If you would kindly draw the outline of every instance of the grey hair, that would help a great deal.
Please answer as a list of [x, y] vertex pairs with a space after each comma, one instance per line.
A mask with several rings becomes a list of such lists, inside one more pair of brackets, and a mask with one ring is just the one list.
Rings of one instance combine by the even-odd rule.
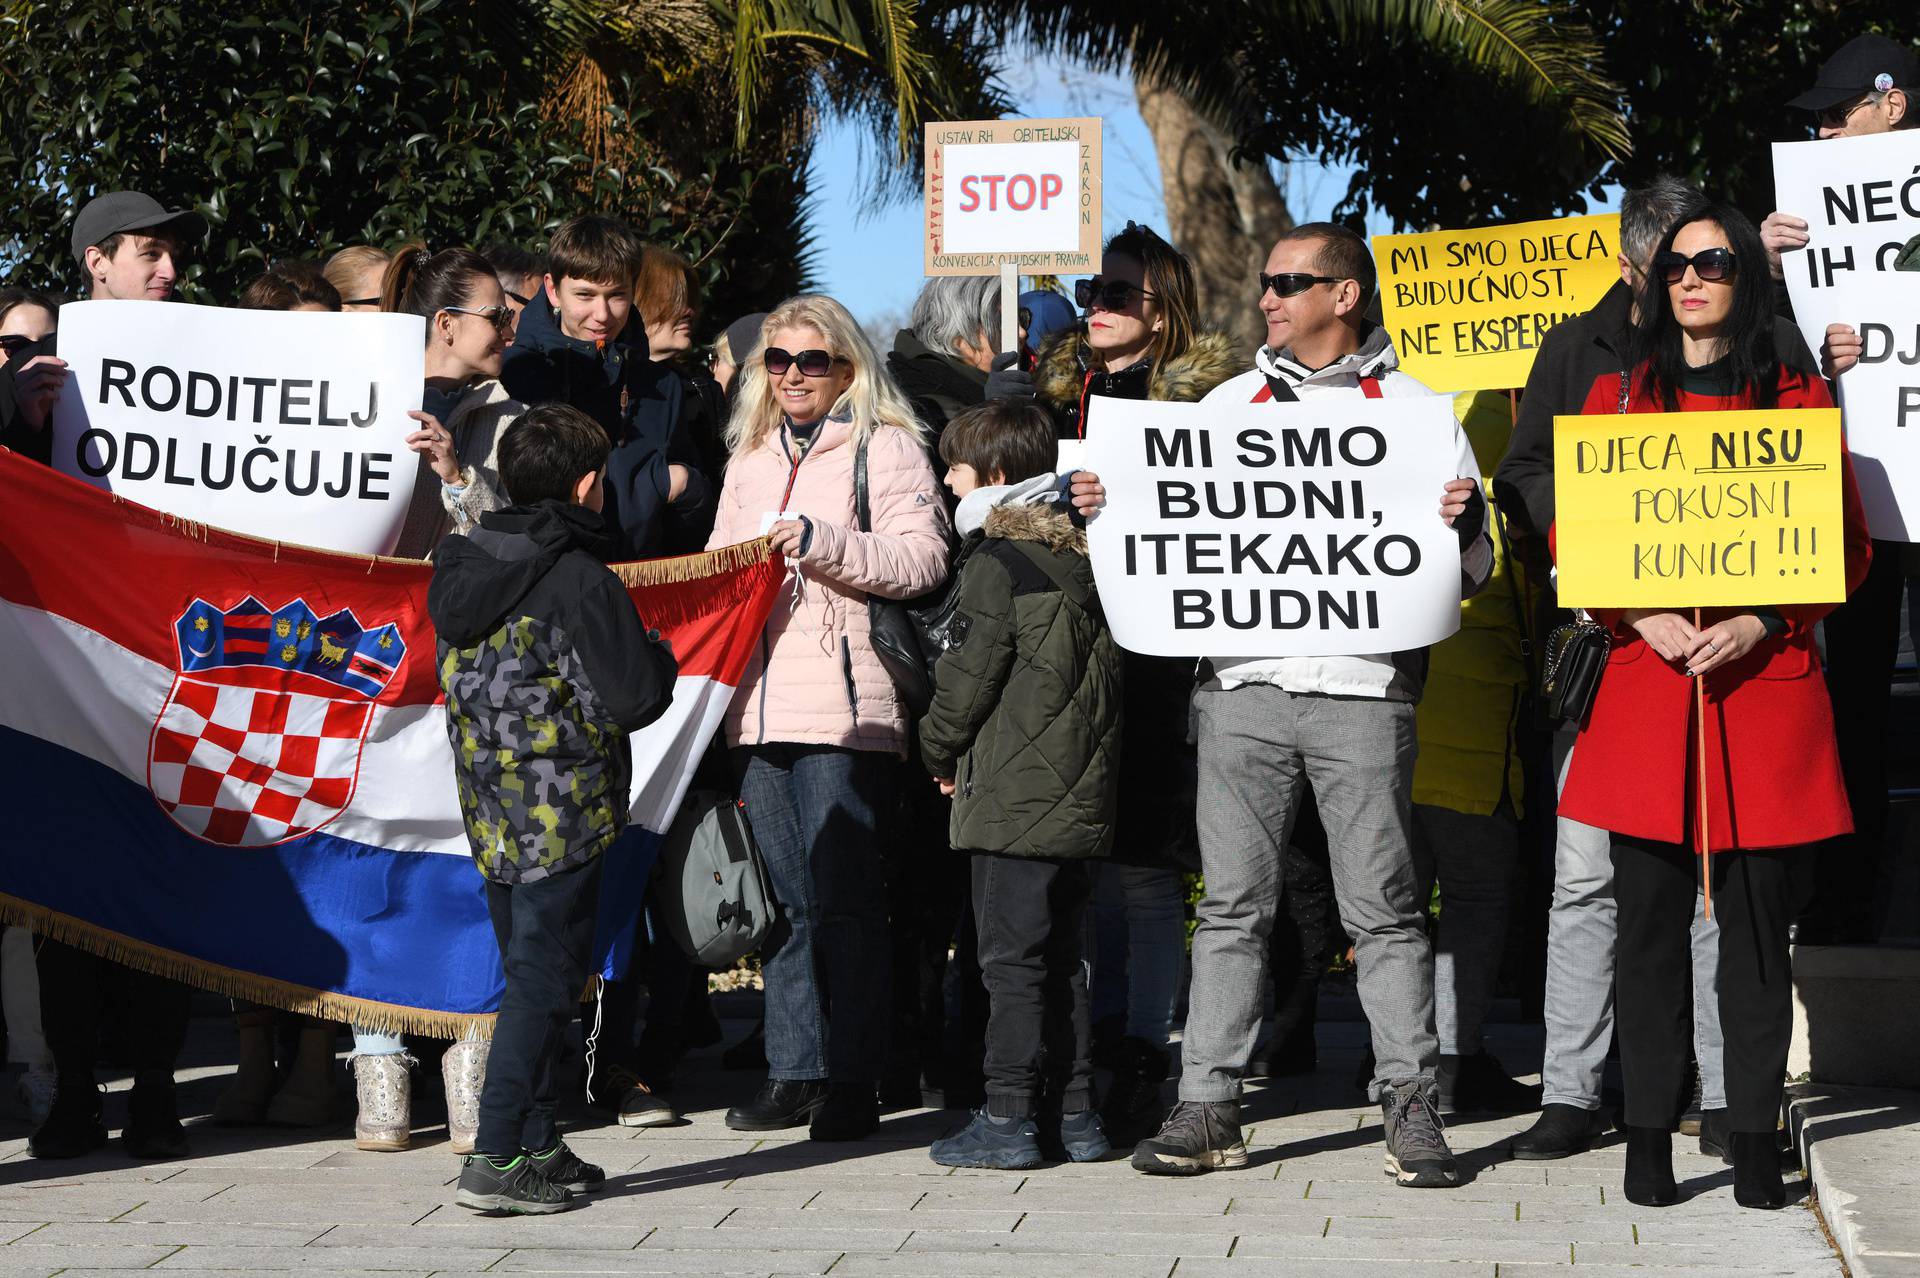
[[1637, 272], [1644, 273], [1665, 234], [1683, 212], [1705, 199], [1700, 190], [1688, 182], [1668, 174], [1660, 174], [1646, 185], [1626, 191], [1620, 205], [1621, 251]]
[[931, 349], [960, 357], [959, 343], [977, 344], [983, 332], [989, 350], [1000, 349], [1000, 282], [996, 276], [941, 276], [928, 279], [913, 304], [908, 324], [917, 338]]

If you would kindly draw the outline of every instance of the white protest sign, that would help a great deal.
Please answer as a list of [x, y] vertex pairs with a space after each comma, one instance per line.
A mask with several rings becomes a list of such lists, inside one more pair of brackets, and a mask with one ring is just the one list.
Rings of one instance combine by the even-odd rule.
[[412, 315], [279, 312], [139, 301], [86, 301], [62, 306], [58, 349], [70, 372], [54, 412], [54, 468], [146, 506], [225, 529], [324, 549], [385, 554], [395, 547], [415, 485], [419, 461], [403, 440], [419, 426], [406, 414], [421, 407], [424, 385], [424, 320]]
[[1456, 427], [1449, 397], [1411, 399], [1261, 404], [1192, 404], [1095, 398], [1086, 464], [1107, 489], [1107, 506], [1089, 525], [1091, 557], [1103, 606], [1117, 640], [1130, 651], [1158, 655], [1248, 657], [1369, 654], [1424, 647], [1457, 631], [1461, 614], [1459, 537], [1437, 514], [1442, 487], [1457, 475]]
[[1777, 211], [1803, 219], [1809, 224], [1809, 246], [1782, 255], [1783, 272], [1796, 319], [1810, 347], [1818, 353], [1828, 324], [1848, 321], [1839, 308], [1840, 287], [1849, 282], [1890, 284], [1894, 258], [1902, 246], [1920, 232], [1920, 130], [1903, 130], [1880, 135], [1773, 144]]
[[1862, 335], [1861, 361], [1838, 379], [1837, 388], [1853, 470], [1873, 537], [1902, 542], [1920, 541], [1920, 273], [1890, 277], [1861, 276], [1840, 281], [1821, 294], [1836, 322], [1848, 324]]
[[925, 275], [994, 275], [1007, 267], [1020, 274], [1088, 274], [1099, 270], [1101, 219], [1101, 122], [1097, 117], [934, 123], [925, 125], [924, 257]]

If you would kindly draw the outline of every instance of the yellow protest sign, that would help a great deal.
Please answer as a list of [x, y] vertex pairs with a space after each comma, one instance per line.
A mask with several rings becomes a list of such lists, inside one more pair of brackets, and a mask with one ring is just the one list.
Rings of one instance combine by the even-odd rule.
[[1619, 217], [1605, 214], [1451, 231], [1373, 237], [1384, 321], [1405, 370], [1436, 391], [1523, 388], [1542, 338], [1559, 321], [1592, 308], [1618, 279]]
[[1604, 608], [1753, 606], [1837, 602], [1846, 598], [1840, 411], [1832, 409], [1558, 416], [1555, 420], [1556, 551], [1559, 599], [1567, 607]]

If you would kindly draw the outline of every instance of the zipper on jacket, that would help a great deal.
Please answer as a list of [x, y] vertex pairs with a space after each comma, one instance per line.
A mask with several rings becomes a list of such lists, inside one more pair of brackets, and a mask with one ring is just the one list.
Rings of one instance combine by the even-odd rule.
[[852, 663], [849, 639], [844, 633], [841, 637], [842, 661], [842, 669], [849, 706], [856, 734], [858, 730], [859, 720], [856, 687]]
[[758, 699], [759, 728], [757, 744], [764, 744], [766, 740], [766, 705], [768, 686], [770, 679], [770, 640], [764, 625], [760, 638], [762, 666]]

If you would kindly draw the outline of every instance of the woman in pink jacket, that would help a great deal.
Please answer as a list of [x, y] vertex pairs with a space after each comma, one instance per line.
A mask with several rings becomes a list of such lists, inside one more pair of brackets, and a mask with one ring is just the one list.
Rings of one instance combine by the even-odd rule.
[[[792, 571], [724, 721], [747, 816], [767, 864], [782, 916], [763, 951], [769, 1078], [754, 1100], [729, 1110], [727, 1124], [738, 1131], [774, 1130], [809, 1123], [814, 1140], [857, 1140], [877, 1127], [876, 1087], [885, 1051], [889, 964], [880, 823], [910, 731], [906, 715], [870, 641], [868, 596], [906, 599], [935, 589], [948, 573], [949, 527], [917, 418], [851, 314], [829, 297], [803, 296], [788, 300], [764, 319], [760, 352], [741, 368], [727, 438], [730, 457], [710, 549], [768, 535]], [[854, 477], [864, 463], [869, 494], [871, 530], [857, 525]]]

